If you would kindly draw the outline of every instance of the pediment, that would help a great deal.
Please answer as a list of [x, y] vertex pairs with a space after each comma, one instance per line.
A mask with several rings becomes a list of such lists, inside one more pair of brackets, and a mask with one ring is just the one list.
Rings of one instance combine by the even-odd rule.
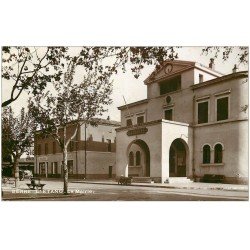
[[195, 63], [194, 62], [170, 61], [166, 61], [162, 67], [156, 71], [155, 71], [144, 81], [146, 84], [152, 82], [162, 80], [177, 74], [194, 67]]

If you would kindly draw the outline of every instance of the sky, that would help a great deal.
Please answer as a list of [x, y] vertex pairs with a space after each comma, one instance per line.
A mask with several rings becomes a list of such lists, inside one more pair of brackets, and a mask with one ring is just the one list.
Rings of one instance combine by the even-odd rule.
[[[141, 71], [141, 76], [136, 80], [130, 70], [124, 73], [120, 72], [113, 77], [113, 92], [111, 97], [113, 102], [108, 108], [107, 112], [103, 114], [102, 118], [106, 119], [108, 115], [113, 120], [120, 121], [120, 112], [117, 107], [124, 105], [123, 95], [125, 98], [127, 103], [138, 101], [146, 98], [147, 94], [147, 89], [143, 82], [154, 69], [154, 66], [147, 66]], [[198, 62], [206, 66], [208, 66], [211, 56], [207, 55], [202, 55], [202, 47], [182, 47], [177, 49], [179, 57], [178, 60], [185, 60]], [[215, 69], [225, 74], [228, 74], [232, 72], [232, 69], [238, 62], [236, 57], [239, 51], [238, 47], [234, 47], [234, 50], [229, 59], [225, 63], [219, 58], [215, 60]], [[22, 93], [20, 97], [11, 105], [15, 112], [18, 114], [21, 108], [26, 106], [27, 104], [28, 95], [26, 93]], [[2, 101], [4, 101], [10, 96], [11, 86], [9, 82], [2, 80]], [[76, 71], [75, 80], [81, 82], [83, 72], [80, 68]], [[78, 47], [70, 47], [71, 54], [76, 54], [81, 49]], [[238, 65], [239, 70], [248, 70], [248, 65]]]

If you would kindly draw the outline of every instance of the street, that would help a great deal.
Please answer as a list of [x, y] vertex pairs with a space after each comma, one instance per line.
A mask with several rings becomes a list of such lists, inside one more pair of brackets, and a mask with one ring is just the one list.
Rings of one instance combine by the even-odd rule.
[[6, 200], [15, 200], [15, 197], [21, 197], [21, 200], [34, 200], [76, 201], [244, 201], [248, 200], [248, 191], [230, 190], [198, 189], [165, 188], [157, 187], [128, 186], [124, 186], [111, 184], [73, 183], [69, 183], [69, 195], [62, 195], [62, 182], [52, 182], [48, 182], [46, 187], [43, 192], [41, 191], [34, 191], [28, 190], [23, 184], [23, 188], [18, 191], [4, 192], [3, 199]]
[[84, 184], [85, 188], [94, 191], [93, 193], [88, 193], [73, 197], [68, 197], [57, 199], [55, 200], [60, 200], [95, 201], [154, 201], [223, 201], [227, 201], [229, 200], [234, 201], [243, 200], [247, 200], [247, 192], [230, 191], [216, 190], [196, 190], [170, 189], [166, 188], [144, 187], [126, 186], [112, 185], [88, 184]]

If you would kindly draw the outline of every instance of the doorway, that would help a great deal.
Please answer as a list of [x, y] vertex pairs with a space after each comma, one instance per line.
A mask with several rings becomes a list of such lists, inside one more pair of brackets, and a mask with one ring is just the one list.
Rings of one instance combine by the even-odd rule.
[[109, 166], [109, 178], [112, 178], [112, 166]]
[[150, 177], [150, 153], [148, 145], [142, 140], [138, 139], [134, 141], [128, 146], [128, 153], [127, 157], [128, 161], [128, 176], [131, 177]]
[[177, 139], [173, 141], [170, 147], [169, 158], [169, 176], [172, 177], [186, 177], [187, 175], [187, 154], [186, 150], [185, 145], [182, 139]]

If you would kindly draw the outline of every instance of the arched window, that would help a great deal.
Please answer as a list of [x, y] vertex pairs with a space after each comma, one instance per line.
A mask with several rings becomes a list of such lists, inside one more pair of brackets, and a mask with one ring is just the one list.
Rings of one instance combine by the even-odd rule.
[[203, 150], [203, 163], [205, 164], [210, 163], [210, 146], [208, 145], [204, 145]]
[[136, 154], [136, 166], [140, 165], [141, 163], [141, 156], [140, 151], [137, 151]]
[[130, 152], [129, 155], [129, 166], [134, 166], [134, 156], [133, 152]]
[[222, 163], [223, 153], [223, 149], [221, 144], [216, 144], [214, 150], [214, 163]]

